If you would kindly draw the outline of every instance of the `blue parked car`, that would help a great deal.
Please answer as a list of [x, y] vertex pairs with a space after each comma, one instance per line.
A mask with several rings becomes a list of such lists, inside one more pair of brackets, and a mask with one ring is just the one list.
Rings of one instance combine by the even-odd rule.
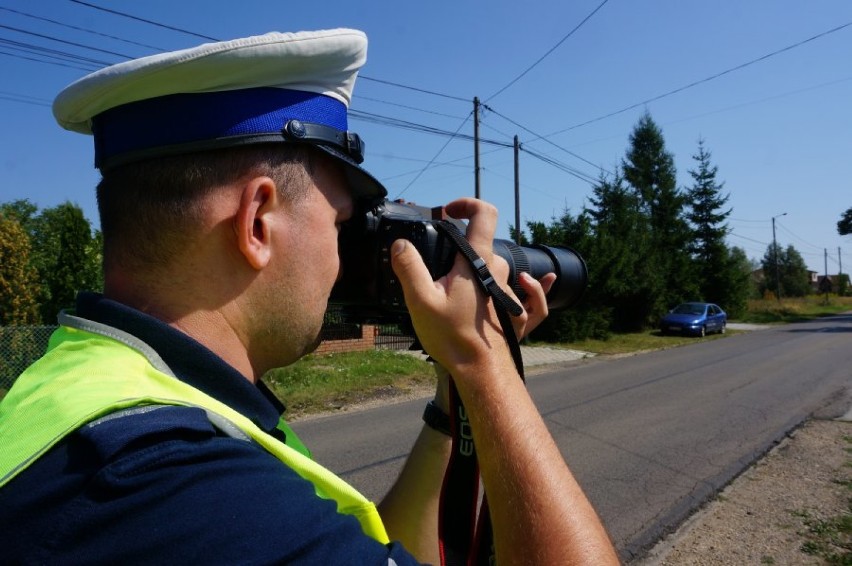
[[670, 333], [689, 334], [703, 337], [707, 334], [713, 332], [726, 333], [727, 314], [718, 306], [710, 303], [689, 302], [678, 305], [662, 318], [660, 324], [660, 330], [663, 335]]

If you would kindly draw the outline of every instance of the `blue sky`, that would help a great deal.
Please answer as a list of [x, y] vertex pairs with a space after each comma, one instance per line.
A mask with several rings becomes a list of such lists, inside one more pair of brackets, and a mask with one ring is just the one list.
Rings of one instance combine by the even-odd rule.
[[[0, 202], [27, 197], [42, 208], [69, 200], [80, 205], [90, 220], [97, 225], [91, 138], [61, 130], [53, 120], [49, 103], [64, 86], [87, 73], [82, 69], [205, 42], [187, 31], [223, 40], [268, 32], [350, 27], [366, 31], [370, 41], [368, 61], [355, 88], [353, 108], [374, 118], [351, 118], [349, 126], [367, 141], [366, 167], [385, 183], [391, 194], [431, 207], [474, 192], [473, 143], [447, 134], [473, 135], [472, 100], [476, 95], [485, 104], [480, 131], [482, 139], [500, 143], [481, 145], [481, 197], [496, 204], [501, 212], [500, 237], [508, 237], [508, 225], [514, 222], [513, 162], [512, 139], [516, 134], [526, 151], [520, 153], [521, 219], [547, 221], [567, 210], [576, 215], [588, 201], [593, 179], [615, 170], [626, 152], [630, 132], [645, 110], [656, 120], [675, 159], [680, 186], [689, 186], [698, 140], [703, 138], [730, 198], [729, 241], [759, 260], [772, 240], [771, 218], [775, 215], [778, 244], [796, 246], [812, 270], [824, 272], [826, 249], [829, 274], [852, 269], [852, 239], [838, 236], [835, 223], [852, 204], [852, 153], [852, 24], [852, 1], [761, 0], [714, 2], [679, 0], [635, 0], [399, 2], [286, 2], [279, 0], [85, 1], [161, 25], [113, 14], [70, 0], [0, 0]], [[84, 56], [96, 62], [49, 64], [31, 46]], [[437, 130], [433, 134], [386, 124], [390, 118]]]

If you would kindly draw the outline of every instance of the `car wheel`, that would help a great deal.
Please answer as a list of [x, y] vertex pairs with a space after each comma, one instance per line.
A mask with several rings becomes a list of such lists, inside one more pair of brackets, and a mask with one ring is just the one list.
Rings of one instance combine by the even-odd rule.
[[706, 327], [704, 326], [702, 326], [699, 331], [699, 336], [703, 338], [704, 337], [706, 336]]

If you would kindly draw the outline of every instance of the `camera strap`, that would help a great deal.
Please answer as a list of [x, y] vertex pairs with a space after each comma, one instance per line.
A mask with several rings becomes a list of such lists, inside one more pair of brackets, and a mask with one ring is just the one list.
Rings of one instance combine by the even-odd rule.
[[[475, 272], [479, 284], [485, 294], [493, 298], [497, 307], [498, 316], [502, 310], [513, 316], [518, 316], [522, 314], [523, 308], [503, 291], [490, 272], [485, 262], [477, 253], [465, 237], [455, 225], [447, 221], [436, 222], [436, 229], [450, 238], [457, 248], [467, 260]], [[503, 327], [504, 333], [507, 328]]]
[[[454, 382], [450, 378], [450, 421], [452, 436], [452, 449], [444, 479], [440, 498], [438, 531], [441, 561], [444, 566], [494, 564], [493, 535], [487, 497], [484, 492], [478, 512], [480, 479], [478, 463], [470, 423]], [[511, 316], [519, 316], [524, 309], [503, 291], [490, 272], [486, 264], [455, 225], [444, 220], [435, 224], [436, 228], [450, 239], [472, 267], [483, 292], [494, 300], [499, 321], [519, 375], [524, 379], [522, 357], [519, 343], [511, 323]]]

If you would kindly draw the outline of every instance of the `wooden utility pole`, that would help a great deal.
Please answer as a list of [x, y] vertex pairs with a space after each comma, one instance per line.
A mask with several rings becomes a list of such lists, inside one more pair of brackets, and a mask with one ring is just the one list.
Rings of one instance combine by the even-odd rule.
[[475, 198], [480, 199], [481, 197], [480, 184], [480, 167], [479, 144], [479, 112], [480, 102], [478, 97], [474, 97], [473, 103], [474, 105], [474, 149], [475, 171]]
[[515, 208], [515, 214], [516, 244], [521, 245], [520, 211], [519, 173], [519, 154], [520, 146], [518, 136], [514, 135], [514, 186]]

